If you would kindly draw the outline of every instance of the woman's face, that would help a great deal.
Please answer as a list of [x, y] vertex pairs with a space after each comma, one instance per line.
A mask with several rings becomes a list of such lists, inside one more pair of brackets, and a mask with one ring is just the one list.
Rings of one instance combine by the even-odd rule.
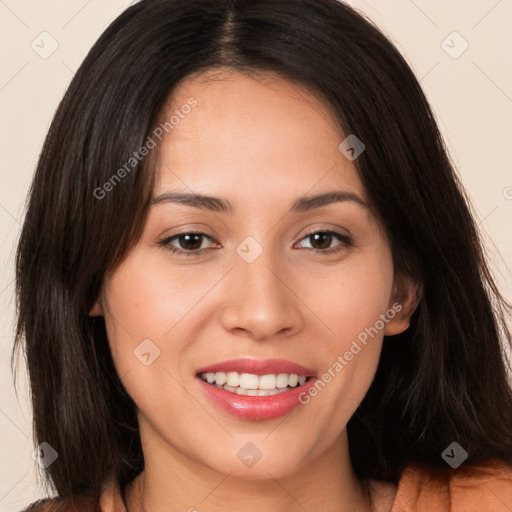
[[279, 79], [265, 82], [236, 73], [224, 73], [213, 78], [207, 75], [187, 80], [176, 92], [162, 120], [173, 118], [154, 150], [158, 161], [154, 200], [142, 236], [121, 265], [105, 280], [101, 296], [91, 314], [104, 314], [111, 349], [118, 374], [138, 408], [144, 455], [189, 464], [255, 479], [292, 474], [344, 443], [346, 425], [370, 386], [378, 363], [383, 336], [401, 332], [409, 325], [403, 306], [412, 289], [394, 282], [392, 254], [386, 236], [368, 208], [366, 194], [352, 161], [338, 148], [344, 139], [325, 107], [312, 96]]

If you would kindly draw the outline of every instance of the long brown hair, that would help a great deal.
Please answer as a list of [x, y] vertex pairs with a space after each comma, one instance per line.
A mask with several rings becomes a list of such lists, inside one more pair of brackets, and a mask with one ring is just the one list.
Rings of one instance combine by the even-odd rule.
[[396, 48], [373, 24], [347, 6], [335, 0], [143, 0], [127, 9], [110, 25], [90, 51], [72, 81], [58, 109], [42, 149], [32, 186], [17, 254], [17, 296], [18, 318], [15, 348], [24, 348], [30, 374], [36, 443], [47, 442], [58, 452], [58, 460], [45, 470], [50, 483], [60, 496], [99, 495], [101, 486], [112, 477], [123, 487], [144, 468], [135, 407], [116, 373], [108, 345], [103, 318], [88, 316], [106, 273], [116, 267], [140, 236], [152, 195], [153, 175], [147, 159], [142, 159], [105, 195], [97, 192], [148, 139], [168, 97], [182, 80], [204, 70], [222, 66], [249, 73], [273, 72], [307, 87], [325, 102], [347, 134], [354, 133], [367, 147], [355, 164], [374, 211], [386, 229], [391, 245], [396, 274], [407, 274], [422, 284], [423, 294], [406, 333], [384, 340], [381, 362], [371, 388], [347, 427], [354, 468], [361, 477], [395, 478], [408, 461], [444, 466], [440, 453], [455, 440], [470, 454], [466, 464], [490, 457], [512, 461], [512, 392], [507, 378], [504, 345], [512, 342], [504, 317], [511, 311], [492, 279], [467, 197], [448, 157], [434, 117], [416, 78]]

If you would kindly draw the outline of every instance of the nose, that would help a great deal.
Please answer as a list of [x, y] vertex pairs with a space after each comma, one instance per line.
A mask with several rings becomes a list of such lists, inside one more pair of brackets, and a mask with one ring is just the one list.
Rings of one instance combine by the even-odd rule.
[[304, 321], [302, 312], [303, 304], [294, 288], [293, 274], [290, 269], [283, 268], [287, 263], [279, 263], [272, 256], [270, 250], [264, 251], [253, 263], [248, 263], [237, 256], [235, 260], [235, 267], [231, 272], [221, 316], [221, 321], [224, 329], [235, 334], [247, 336], [257, 341], [262, 341], [282, 336], [291, 336], [296, 333], [302, 328]]

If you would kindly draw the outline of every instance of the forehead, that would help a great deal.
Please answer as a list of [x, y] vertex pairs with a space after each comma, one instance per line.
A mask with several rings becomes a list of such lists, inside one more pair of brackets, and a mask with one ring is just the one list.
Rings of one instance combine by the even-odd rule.
[[285, 194], [296, 196], [336, 188], [351, 191], [366, 199], [364, 189], [353, 164], [337, 148], [345, 137], [327, 106], [303, 88], [276, 76], [264, 77], [252, 77], [236, 72], [225, 71], [205, 74], [185, 80], [173, 94], [161, 115], [162, 123], [173, 118], [172, 126], [164, 136], [157, 149], [157, 175], [155, 195], [170, 188], [182, 187], [191, 192], [207, 191], [237, 198], [262, 204], [271, 199], [277, 200]]

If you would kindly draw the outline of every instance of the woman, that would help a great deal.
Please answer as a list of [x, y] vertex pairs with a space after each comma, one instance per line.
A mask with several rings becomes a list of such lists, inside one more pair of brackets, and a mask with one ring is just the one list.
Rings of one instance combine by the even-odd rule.
[[173, 511], [264, 510], [352, 511], [499, 510], [512, 507], [512, 398], [503, 343], [512, 342], [504, 319], [510, 309], [493, 282], [464, 192], [451, 165], [429, 107], [415, 77], [396, 49], [372, 24], [336, 0], [144, 0], [127, 9], [101, 36], [76, 74], [58, 110], [45, 143], [34, 180], [17, 256], [18, 323], [17, 346], [24, 340], [31, 382], [36, 443], [42, 445], [41, 462], [59, 498], [34, 503], [31, 510]]

